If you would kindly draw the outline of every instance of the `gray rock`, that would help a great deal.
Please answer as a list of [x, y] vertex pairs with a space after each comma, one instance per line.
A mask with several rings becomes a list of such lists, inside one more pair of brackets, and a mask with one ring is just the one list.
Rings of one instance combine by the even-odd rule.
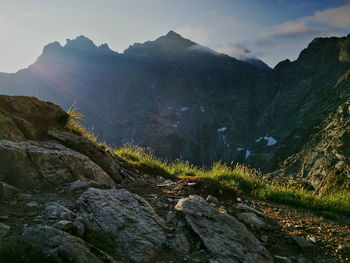
[[60, 230], [46, 226], [35, 226], [26, 229], [23, 233], [21, 239], [21, 244], [25, 245], [31, 248], [32, 251], [38, 255], [38, 257], [42, 257], [50, 260], [50, 262], [57, 263], [102, 263], [103, 261], [93, 254], [89, 247], [84, 241], [77, 237], [72, 236], [69, 234]]
[[78, 218], [74, 221], [73, 228], [73, 233], [78, 236], [82, 238], [84, 237], [85, 233], [85, 227], [84, 220], [82, 218]]
[[75, 215], [73, 212], [62, 205], [59, 204], [55, 202], [51, 202], [47, 204], [44, 210], [45, 216], [49, 219], [53, 219], [70, 220], [74, 220], [75, 216]]
[[0, 246], [3, 240], [8, 234], [10, 230], [10, 226], [9, 226], [5, 224], [0, 223]]
[[81, 214], [85, 224], [85, 240], [92, 244], [117, 257], [125, 258], [133, 262], [146, 262], [156, 255], [157, 252], [165, 242], [166, 238], [163, 228], [165, 223], [155, 212], [151, 206], [142, 198], [123, 189], [116, 190], [116, 189], [105, 190], [90, 188], [83, 193], [77, 201], [77, 208]]
[[217, 212], [213, 207], [204, 201], [204, 199], [198, 196], [190, 196], [179, 201], [175, 208], [184, 214], [187, 222], [201, 239], [207, 249], [216, 259], [220, 263], [254, 263], [258, 262], [261, 263], [274, 262], [269, 252], [264, 247], [247, 229], [244, 225], [240, 223], [233, 217], [229, 215]]
[[65, 188], [66, 191], [68, 192], [83, 191], [88, 189], [89, 188], [106, 188], [106, 185], [104, 185], [98, 182], [91, 180], [86, 180], [84, 181], [78, 180], [68, 184]]
[[26, 207], [31, 208], [33, 208], [38, 206], [38, 203], [34, 201], [33, 201], [26, 203]]
[[244, 204], [238, 204], [234, 206], [235, 209], [240, 211], [241, 212], [250, 212], [254, 213], [259, 216], [264, 217], [266, 217], [266, 215], [262, 212], [256, 209]]
[[17, 142], [5, 140], [0, 140], [0, 173], [4, 174], [4, 181], [17, 187], [24, 188], [57, 187], [76, 180], [94, 180], [107, 185], [114, 187], [115, 183], [108, 174], [107, 174], [96, 164], [87, 157], [62, 145], [55, 142], [47, 141], [36, 142], [32, 141], [23, 141]]
[[24, 193], [18, 193], [16, 199], [17, 197], [17, 201], [27, 201], [32, 199], [34, 197], [30, 194]]
[[291, 259], [290, 259], [286, 257], [275, 255], [274, 254], [275, 263], [292, 263]]
[[177, 234], [173, 237], [175, 238], [170, 239], [168, 244], [169, 248], [170, 248], [176, 252], [182, 254], [188, 254], [190, 249], [190, 245], [185, 235], [181, 234]]
[[108, 174], [109, 174], [115, 183], [119, 183], [123, 180], [120, 170], [120, 159], [114, 154], [110, 151], [92, 142], [84, 137], [73, 134], [69, 132], [56, 130], [49, 130], [48, 133], [50, 136], [59, 141], [66, 146], [88, 157], [100, 167]]
[[303, 250], [309, 250], [313, 248], [314, 246], [314, 244], [303, 238], [298, 236], [291, 236], [291, 239]]
[[5, 183], [0, 181], [0, 199], [4, 199], [8, 200], [13, 198], [20, 190], [17, 188]]
[[220, 204], [219, 203], [219, 200], [215, 197], [211, 195], [208, 195], [206, 199], [206, 200], [208, 203], [212, 203], [216, 205]]
[[66, 231], [72, 230], [73, 228], [73, 222], [71, 221], [65, 220], [61, 220], [57, 222], [52, 226], [54, 227], [61, 230]]
[[264, 227], [265, 223], [260, 219], [259, 219], [255, 213], [249, 212], [245, 212], [237, 215], [237, 218], [242, 222], [245, 224], [250, 226], [254, 228], [260, 228]]

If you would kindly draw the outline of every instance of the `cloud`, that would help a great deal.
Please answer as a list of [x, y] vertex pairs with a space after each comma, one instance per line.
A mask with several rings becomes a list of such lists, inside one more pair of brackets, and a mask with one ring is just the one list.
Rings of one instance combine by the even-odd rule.
[[206, 28], [202, 26], [187, 25], [184, 27], [180, 28], [176, 30], [175, 31], [184, 37], [201, 44], [205, 44], [209, 42], [210, 38], [210, 32]]
[[237, 59], [242, 60], [256, 59], [260, 54], [256, 53], [258, 52], [253, 52], [249, 49], [243, 44], [235, 43], [223, 43], [214, 50], [220, 53], [226, 54]]
[[316, 22], [317, 22], [331, 26], [336, 28], [349, 29], [350, 25], [350, 4], [346, 4], [346, 5], [339, 7], [335, 8], [331, 8], [324, 11], [320, 11], [316, 12], [314, 16], [311, 18]]
[[194, 51], [206, 53], [210, 53], [214, 55], [221, 55], [221, 54], [212, 49], [209, 48], [201, 45], [195, 45], [188, 48], [189, 51]]

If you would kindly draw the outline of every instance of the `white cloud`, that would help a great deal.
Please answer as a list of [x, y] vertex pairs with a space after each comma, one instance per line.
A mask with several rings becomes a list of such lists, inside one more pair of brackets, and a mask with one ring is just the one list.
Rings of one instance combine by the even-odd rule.
[[175, 31], [181, 35], [186, 38], [188, 38], [193, 41], [201, 44], [205, 44], [209, 42], [210, 38], [210, 32], [206, 28], [202, 26], [187, 25], [184, 27], [180, 28], [176, 30]]
[[346, 4], [346, 5], [339, 7], [335, 8], [331, 8], [324, 11], [320, 11], [316, 12], [312, 19], [313, 20], [317, 22], [321, 23], [337, 28], [349, 29], [350, 25], [350, 4]]
[[215, 49], [217, 52], [229, 55], [230, 56], [236, 58], [240, 60], [245, 60], [255, 58], [259, 55], [258, 54], [249, 50], [246, 46], [242, 44], [232, 43], [222, 43], [220, 46]]

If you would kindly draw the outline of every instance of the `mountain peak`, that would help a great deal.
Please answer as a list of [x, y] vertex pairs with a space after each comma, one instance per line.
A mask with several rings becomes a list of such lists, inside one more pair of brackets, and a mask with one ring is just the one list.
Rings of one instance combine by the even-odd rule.
[[97, 47], [92, 40], [82, 35], [81, 35], [72, 40], [68, 39], [67, 38], [67, 42], [65, 46], [67, 48], [77, 49], [84, 50], [89, 50], [96, 49]]

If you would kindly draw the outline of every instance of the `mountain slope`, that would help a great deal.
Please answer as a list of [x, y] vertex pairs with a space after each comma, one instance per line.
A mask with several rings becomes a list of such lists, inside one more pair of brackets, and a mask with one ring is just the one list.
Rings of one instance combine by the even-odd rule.
[[122, 54], [113, 53], [106, 45], [98, 47], [85, 37], [79, 37], [62, 47], [57, 43], [50, 44], [44, 48], [44, 52], [32, 66], [13, 75], [3, 75], [0, 79], [1, 92], [5, 94], [19, 94], [37, 96], [57, 103], [66, 108], [76, 100], [76, 105], [81, 112], [86, 115], [85, 124], [96, 127], [96, 132], [101, 139], [118, 146], [127, 141], [154, 149], [158, 155], [172, 159], [180, 157], [198, 163], [209, 163], [220, 159], [229, 161], [240, 153], [236, 150], [246, 139], [246, 135], [255, 131], [252, 127], [258, 119], [260, 112], [269, 104], [269, 87], [264, 88], [261, 84], [267, 71], [225, 55], [218, 54], [178, 35], [171, 30], [167, 35], [143, 44], [136, 44], [130, 47]]

